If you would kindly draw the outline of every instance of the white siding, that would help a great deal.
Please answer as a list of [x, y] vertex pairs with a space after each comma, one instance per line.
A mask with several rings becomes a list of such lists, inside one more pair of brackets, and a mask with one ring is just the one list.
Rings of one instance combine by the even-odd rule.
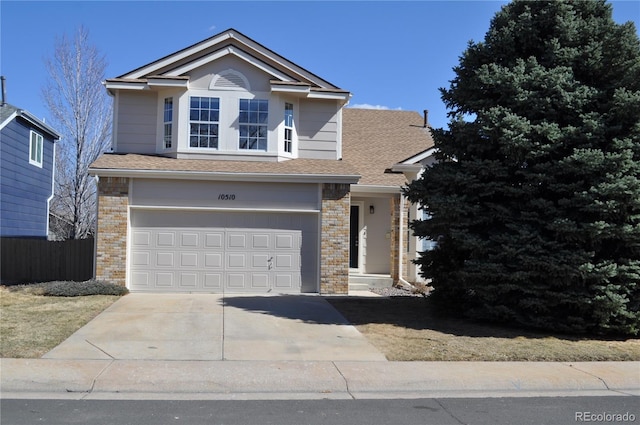
[[299, 109], [300, 111], [297, 121], [297, 127], [300, 158], [325, 159], [337, 159], [338, 137], [338, 113], [339, 107], [336, 101], [301, 100]]
[[318, 188], [317, 184], [256, 183], [176, 180], [134, 179], [133, 184], [131, 205], [140, 206], [184, 207], [213, 208], [223, 208], [228, 209], [241, 208], [257, 210], [271, 209], [315, 211], [319, 210]]
[[118, 96], [117, 119], [117, 125], [115, 129], [117, 133], [117, 142], [116, 151], [120, 153], [156, 153], [157, 111], [158, 106], [156, 93], [136, 91], [121, 91]]

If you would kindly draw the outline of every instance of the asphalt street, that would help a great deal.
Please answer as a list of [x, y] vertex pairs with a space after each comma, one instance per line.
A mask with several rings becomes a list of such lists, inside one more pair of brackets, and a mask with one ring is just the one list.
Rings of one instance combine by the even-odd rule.
[[179, 401], [47, 400], [0, 399], [0, 424], [7, 425], [59, 424], [142, 425], [182, 424], [193, 425], [320, 425], [344, 424], [353, 425], [502, 425], [561, 425], [585, 423], [640, 423], [640, 397], [618, 396], [601, 397], [470, 398], [424, 399], [344, 400], [315, 400]]

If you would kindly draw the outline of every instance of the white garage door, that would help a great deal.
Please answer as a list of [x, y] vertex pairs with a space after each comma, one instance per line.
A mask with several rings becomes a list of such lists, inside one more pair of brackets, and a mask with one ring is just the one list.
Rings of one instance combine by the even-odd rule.
[[[165, 292], [252, 293], [300, 293], [302, 289], [303, 270], [303, 229], [250, 228], [163, 226], [157, 224], [164, 221], [159, 215], [147, 215], [147, 219], [132, 220], [142, 223], [152, 224], [145, 226], [133, 226], [131, 230], [129, 271], [130, 289], [134, 291]], [[247, 226], [256, 226], [256, 222], [265, 221], [255, 214], [245, 216]], [[220, 217], [213, 214], [213, 222], [219, 225]], [[196, 224], [201, 224], [202, 218], [194, 220]]]

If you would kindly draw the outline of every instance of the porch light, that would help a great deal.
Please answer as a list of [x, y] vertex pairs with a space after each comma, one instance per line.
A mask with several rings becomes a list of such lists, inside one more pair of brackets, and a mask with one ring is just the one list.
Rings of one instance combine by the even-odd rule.
[[369, 210], [370, 214], [374, 214], [375, 210], [374, 205], [370, 205]]

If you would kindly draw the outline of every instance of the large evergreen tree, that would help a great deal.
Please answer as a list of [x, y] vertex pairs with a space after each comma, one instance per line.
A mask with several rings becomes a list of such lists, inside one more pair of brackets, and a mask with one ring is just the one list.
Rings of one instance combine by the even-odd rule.
[[515, 1], [503, 7], [493, 19], [484, 41], [470, 44], [460, 59], [449, 89], [440, 89], [451, 119], [448, 129], [433, 130], [439, 162], [425, 171], [422, 177], [404, 189], [410, 200], [424, 205], [432, 219], [411, 223], [416, 235], [438, 240], [437, 248], [419, 257], [424, 276], [432, 279], [434, 302], [470, 316], [563, 331], [638, 334], [640, 327], [640, 42], [633, 23], [618, 25], [613, 21], [611, 6], [603, 1]]

